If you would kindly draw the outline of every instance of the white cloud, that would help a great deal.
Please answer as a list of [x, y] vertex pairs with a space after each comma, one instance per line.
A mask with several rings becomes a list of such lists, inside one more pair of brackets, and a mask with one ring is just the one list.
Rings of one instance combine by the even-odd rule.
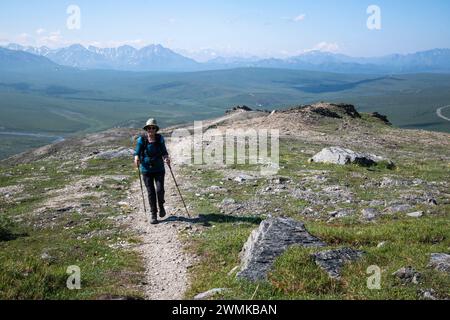
[[170, 24], [174, 24], [177, 20], [174, 18], [169, 18], [168, 21]]
[[31, 34], [25, 33], [21, 33], [23, 34], [18, 35], [14, 41], [15, 42], [22, 45], [31, 45], [35, 44], [35, 38], [30, 35]]
[[280, 19], [286, 20], [290, 22], [295, 22], [295, 23], [303, 21], [306, 17], [306, 14], [300, 14], [294, 17], [283, 17]]
[[64, 44], [64, 42], [60, 31], [59, 30], [57, 31], [51, 32], [46, 36], [39, 38], [38, 42], [43, 45], [54, 47], [59, 45]]
[[337, 52], [339, 49], [339, 45], [336, 43], [329, 43], [324, 41], [317, 44], [310, 50], [308, 51], [315, 50], [327, 52]]
[[40, 35], [44, 33], [45, 33], [46, 30], [42, 28], [40, 28], [35, 31], [36, 33], [36, 34]]
[[306, 16], [306, 14], [301, 14], [293, 18], [294, 23], [295, 22], [299, 22], [304, 20]]

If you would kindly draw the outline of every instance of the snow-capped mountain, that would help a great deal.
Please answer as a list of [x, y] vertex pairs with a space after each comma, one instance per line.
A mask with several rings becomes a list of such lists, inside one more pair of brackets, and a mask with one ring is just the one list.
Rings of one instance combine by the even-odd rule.
[[35, 48], [33, 47], [26, 47], [15, 44], [10, 44], [6, 48], [11, 50], [22, 51], [46, 57], [58, 64], [66, 66], [75, 67], [85, 69], [107, 69], [137, 71], [186, 71], [195, 70], [198, 66], [197, 62], [176, 53], [160, 45], [151, 45], [138, 50], [130, 46], [123, 46], [116, 48], [100, 48], [93, 46], [85, 47], [79, 44], [75, 44], [61, 49], [50, 49], [46, 47]]
[[206, 62], [201, 63], [173, 51], [160, 45], [150, 45], [140, 49], [126, 45], [115, 48], [100, 48], [93, 46], [85, 47], [79, 44], [75, 44], [65, 48], [57, 49], [51, 49], [47, 47], [27, 47], [15, 44], [10, 44], [6, 48], [12, 50], [25, 52], [45, 57], [58, 64], [65, 66], [75, 67], [83, 69], [105, 69], [135, 71], [192, 71], [226, 69], [243, 67], [276, 68], [345, 73], [378, 73], [382, 74], [393, 73], [442, 72], [446, 73], [450, 72], [450, 49], [436, 49], [403, 55], [399, 54], [388, 55], [383, 57], [365, 58], [351, 57], [346, 55], [320, 51], [311, 51], [292, 57], [284, 59], [259, 59], [255, 57], [216, 57]]

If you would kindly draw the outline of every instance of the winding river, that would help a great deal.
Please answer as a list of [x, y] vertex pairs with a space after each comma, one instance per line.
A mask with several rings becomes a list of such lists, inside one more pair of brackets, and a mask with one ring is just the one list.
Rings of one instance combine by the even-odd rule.
[[13, 136], [24, 136], [40, 138], [46, 138], [54, 140], [52, 142], [52, 143], [64, 141], [65, 140], [64, 137], [60, 136], [51, 135], [35, 133], [10, 131], [0, 131], [0, 135]]

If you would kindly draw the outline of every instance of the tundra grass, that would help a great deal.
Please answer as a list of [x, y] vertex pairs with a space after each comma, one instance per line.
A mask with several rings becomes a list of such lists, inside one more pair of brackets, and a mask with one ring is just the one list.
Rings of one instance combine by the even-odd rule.
[[[111, 205], [102, 209], [101, 215], [95, 207], [86, 207], [81, 210], [69, 209], [65, 212], [58, 212], [53, 209], [48, 209], [38, 214], [34, 213], [47, 197], [46, 190], [57, 190], [62, 188], [73, 180], [72, 174], [76, 177], [81, 173], [73, 168], [66, 172], [61, 171], [57, 162], [46, 161], [32, 164], [24, 164], [0, 168], [0, 188], [22, 184], [24, 189], [11, 200], [1, 199], [0, 240], [0, 299], [94, 299], [115, 296], [125, 296], [142, 299], [142, 293], [138, 288], [143, 271], [143, 263], [137, 253], [128, 249], [115, 248], [116, 243], [123, 240], [133, 244], [137, 241], [134, 235], [120, 226], [113, 223], [108, 217], [126, 214], [121, 208]], [[126, 166], [124, 161], [113, 161], [103, 160], [90, 162], [85, 170], [81, 172], [82, 176], [117, 174], [132, 177], [131, 165]], [[129, 178], [121, 182], [106, 179], [101, 191], [106, 191], [106, 200], [113, 203], [125, 197], [125, 192], [117, 187], [129, 185]], [[67, 273], [69, 266], [78, 266], [80, 270], [81, 289], [71, 290], [67, 286], [67, 280], [71, 274]]]
[[[304, 221], [309, 232], [327, 243], [326, 248], [304, 248], [294, 245], [277, 258], [266, 280], [255, 283], [236, 278], [236, 271], [232, 271], [240, 262], [239, 254], [249, 235], [267, 215], [256, 216], [249, 212], [243, 215], [223, 215], [215, 204], [226, 196], [240, 201], [250, 200], [256, 192], [267, 184], [263, 178], [256, 183], [237, 184], [233, 181], [226, 181], [205, 170], [195, 176], [192, 183], [199, 184], [204, 188], [225, 181], [221, 186], [228, 189], [227, 193], [210, 199], [193, 195], [196, 191], [191, 192], [189, 199], [195, 210], [206, 214], [206, 219], [210, 219], [210, 226], [189, 238], [191, 251], [200, 257], [200, 262], [191, 269], [192, 284], [185, 297], [191, 298], [197, 294], [213, 288], [228, 288], [213, 299], [402, 299], [410, 300], [422, 299], [424, 290], [433, 289], [437, 298], [450, 299], [450, 279], [447, 275], [428, 266], [431, 253], [450, 253], [450, 208], [445, 200], [445, 184], [448, 179], [448, 171], [443, 171], [447, 165], [437, 158], [427, 162], [415, 159], [399, 164], [392, 170], [383, 165], [370, 168], [355, 166], [342, 166], [308, 163], [309, 155], [296, 151], [306, 146], [281, 144], [281, 175], [290, 177], [296, 184], [303, 177], [321, 173], [327, 177], [325, 185], [339, 185], [352, 191], [355, 199], [369, 201], [374, 199], [395, 200], [404, 191], [401, 187], [390, 189], [371, 186], [369, 182], [376, 182], [386, 177], [397, 179], [414, 179], [418, 178], [437, 186], [439, 192], [444, 198], [438, 198], [438, 205], [432, 208], [419, 204], [410, 211], [421, 210], [427, 213], [421, 218], [411, 218], [402, 213], [388, 215], [371, 222], [359, 219], [359, 210], [364, 207], [357, 203], [346, 205], [356, 210], [356, 217], [330, 221], [298, 215], [299, 209], [309, 204], [305, 200], [272, 196], [272, 205], [282, 209], [278, 212], [269, 212], [274, 216], [281, 215]], [[318, 251], [344, 247], [350, 247], [364, 251], [363, 258], [356, 262], [345, 264], [340, 281], [332, 279], [311, 259], [311, 254]], [[422, 274], [418, 283], [403, 283], [392, 274], [397, 270], [410, 265]], [[369, 289], [368, 283], [376, 277], [374, 269], [379, 270], [380, 287]], [[221, 217], [220, 221], [208, 217]], [[422, 185], [418, 190], [426, 191]], [[312, 184], [305, 187], [319, 187]]]

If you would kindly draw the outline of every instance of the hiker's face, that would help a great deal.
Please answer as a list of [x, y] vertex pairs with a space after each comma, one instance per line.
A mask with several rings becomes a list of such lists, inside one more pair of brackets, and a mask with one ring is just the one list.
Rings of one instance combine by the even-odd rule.
[[155, 134], [157, 130], [157, 128], [155, 127], [148, 127], [147, 130], [148, 133], [151, 134]]

